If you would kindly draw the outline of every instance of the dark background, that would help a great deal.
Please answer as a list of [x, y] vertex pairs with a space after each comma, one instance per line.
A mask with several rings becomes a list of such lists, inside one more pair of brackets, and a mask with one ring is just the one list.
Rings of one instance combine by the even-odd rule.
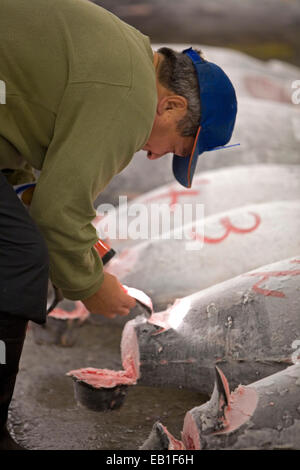
[[272, 59], [278, 59], [300, 66], [300, 0], [144, 0], [93, 0], [94, 2], [112, 12], [150, 37], [152, 43], [191, 43], [191, 45], [203, 44], [236, 49], [263, 60]]

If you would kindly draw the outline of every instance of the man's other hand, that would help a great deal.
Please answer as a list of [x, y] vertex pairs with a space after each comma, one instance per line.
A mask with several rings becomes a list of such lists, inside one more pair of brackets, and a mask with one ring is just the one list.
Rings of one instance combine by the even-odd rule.
[[82, 302], [89, 312], [102, 315], [109, 318], [113, 318], [117, 315], [125, 316], [129, 314], [131, 308], [133, 308], [136, 304], [135, 299], [127, 294], [115, 276], [105, 272], [104, 275], [104, 280], [99, 289], [95, 294], [84, 300]]

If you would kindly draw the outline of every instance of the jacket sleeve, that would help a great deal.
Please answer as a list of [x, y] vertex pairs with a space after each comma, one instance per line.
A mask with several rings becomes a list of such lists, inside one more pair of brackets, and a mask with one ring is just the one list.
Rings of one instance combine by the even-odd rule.
[[30, 212], [43, 234], [47, 243], [50, 259], [50, 277], [54, 284], [61, 288], [65, 297], [74, 300], [82, 300], [94, 294], [99, 288], [103, 280], [103, 269], [102, 262], [93, 246], [97, 240], [96, 231], [91, 223], [96, 214], [93, 205], [94, 200], [115, 174], [129, 162], [136, 150], [142, 146], [149, 130], [143, 130], [138, 122], [138, 117], [132, 104], [130, 88], [125, 86], [117, 86], [98, 83], [68, 84], [57, 115], [53, 137], [47, 151], [41, 172], [32, 201]]

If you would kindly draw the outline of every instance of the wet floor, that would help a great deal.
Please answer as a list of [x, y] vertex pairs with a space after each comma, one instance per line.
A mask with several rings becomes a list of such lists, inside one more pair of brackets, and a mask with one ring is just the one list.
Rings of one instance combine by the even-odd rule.
[[185, 413], [193, 407], [205, 402], [208, 398], [195, 391], [172, 388], [157, 388], [137, 386], [129, 387], [127, 396], [121, 409], [103, 413], [91, 411], [80, 406], [74, 401], [73, 380], [65, 375], [69, 370], [84, 367], [120, 369], [120, 342], [122, 327], [113, 324], [105, 325], [94, 324], [93, 318], [80, 329], [80, 338], [72, 348], [34, 344], [32, 328], [27, 333], [10, 414], [10, 428], [16, 440], [22, 445], [30, 449], [55, 449], [62, 450], [75, 449], [129, 450], [138, 449], [147, 438], [155, 421], [160, 420], [176, 438], [180, 438]]

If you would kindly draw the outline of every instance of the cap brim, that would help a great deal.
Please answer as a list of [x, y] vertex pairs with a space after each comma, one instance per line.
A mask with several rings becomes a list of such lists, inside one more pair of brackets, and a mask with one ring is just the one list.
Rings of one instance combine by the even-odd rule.
[[189, 188], [191, 187], [194, 174], [198, 158], [199, 155], [204, 152], [204, 146], [200, 138], [200, 133], [201, 127], [199, 127], [195, 139], [192, 151], [190, 156], [185, 157], [174, 154], [173, 159], [172, 167], [174, 176], [179, 183], [185, 187]]

